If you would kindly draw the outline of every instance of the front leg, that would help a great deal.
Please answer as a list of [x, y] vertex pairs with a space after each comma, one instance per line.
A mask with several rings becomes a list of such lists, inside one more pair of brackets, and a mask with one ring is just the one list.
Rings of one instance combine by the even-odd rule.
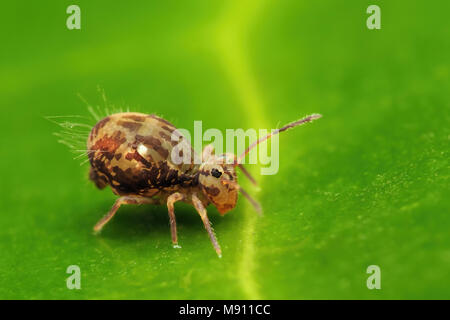
[[180, 193], [177, 192], [172, 194], [167, 198], [167, 204], [170, 221], [171, 230], [171, 234], [173, 246], [175, 248], [181, 248], [178, 244], [177, 235], [176, 225], [176, 221], [174, 211], [174, 203], [176, 202], [184, 199], [184, 195]]
[[199, 214], [204, 224], [205, 228], [207, 231], [213, 246], [216, 252], [220, 259], [222, 257], [221, 253], [221, 249], [219, 244], [212, 229], [210, 222], [207, 215], [207, 211], [206, 209], [199, 198], [198, 198], [196, 194], [192, 194], [192, 202], [195, 208]]
[[107, 222], [109, 222], [113, 217], [122, 204], [159, 204], [159, 200], [154, 198], [148, 198], [140, 196], [134, 196], [130, 195], [132, 196], [123, 196], [118, 198], [115, 202], [113, 206], [110, 210], [94, 227], [94, 231], [95, 233], [99, 233]]

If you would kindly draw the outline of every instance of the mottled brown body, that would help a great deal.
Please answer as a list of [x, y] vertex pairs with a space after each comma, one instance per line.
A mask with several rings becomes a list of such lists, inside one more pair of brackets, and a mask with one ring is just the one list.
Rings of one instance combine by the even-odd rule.
[[148, 115], [137, 113], [119, 113], [108, 116], [97, 123], [90, 133], [87, 145], [89, 160], [91, 164], [90, 177], [100, 189], [109, 185], [115, 194], [123, 196], [128, 195], [137, 195], [147, 197], [152, 197], [158, 195], [165, 195], [198, 185], [197, 181], [199, 165], [194, 165], [193, 162], [174, 165], [171, 160], [171, 153], [173, 148], [178, 142], [171, 139], [172, 134], [179, 135], [180, 139], [184, 139], [172, 124], [161, 118], [154, 115]]

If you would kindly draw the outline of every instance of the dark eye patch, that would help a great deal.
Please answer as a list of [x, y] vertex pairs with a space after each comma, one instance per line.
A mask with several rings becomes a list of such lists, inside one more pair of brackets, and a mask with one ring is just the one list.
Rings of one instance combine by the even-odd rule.
[[211, 171], [212, 176], [213, 176], [217, 178], [219, 178], [222, 174], [223, 173], [218, 170], [219, 169], [213, 168]]

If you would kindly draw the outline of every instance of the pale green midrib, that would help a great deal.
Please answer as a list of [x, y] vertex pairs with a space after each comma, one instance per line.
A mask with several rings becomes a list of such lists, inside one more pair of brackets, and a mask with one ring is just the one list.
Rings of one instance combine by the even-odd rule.
[[[263, 104], [261, 95], [257, 87], [256, 80], [250, 69], [250, 64], [246, 55], [247, 51], [245, 45], [252, 20], [262, 13], [260, 12], [265, 1], [247, 1], [243, 2], [235, 1], [229, 3], [230, 7], [223, 19], [219, 24], [217, 28], [217, 41], [218, 55], [231, 82], [234, 86], [250, 127], [257, 128], [267, 128], [269, 127], [265, 117]], [[262, 299], [255, 275], [256, 271], [256, 243], [255, 228], [258, 217], [253, 208], [248, 201], [244, 201], [243, 207], [244, 215], [244, 221], [242, 238], [243, 246], [241, 254], [239, 258], [237, 271], [238, 279], [244, 295], [248, 299]], [[262, 176], [258, 176], [259, 184], [262, 185]], [[253, 175], [255, 170], [251, 170]]]

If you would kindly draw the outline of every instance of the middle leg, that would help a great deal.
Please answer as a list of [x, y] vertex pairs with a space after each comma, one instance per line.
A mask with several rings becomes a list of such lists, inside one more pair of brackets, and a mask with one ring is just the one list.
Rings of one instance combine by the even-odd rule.
[[167, 198], [167, 204], [170, 222], [171, 230], [171, 234], [173, 246], [175, 248], [181, 248], [178, 244], [177, 235], [176, 225], [176, 221], [174, 211], [174, 203], [176, 202], [184, 199], [184, 195], [180, 193], [177, 192], [172, 194]]

